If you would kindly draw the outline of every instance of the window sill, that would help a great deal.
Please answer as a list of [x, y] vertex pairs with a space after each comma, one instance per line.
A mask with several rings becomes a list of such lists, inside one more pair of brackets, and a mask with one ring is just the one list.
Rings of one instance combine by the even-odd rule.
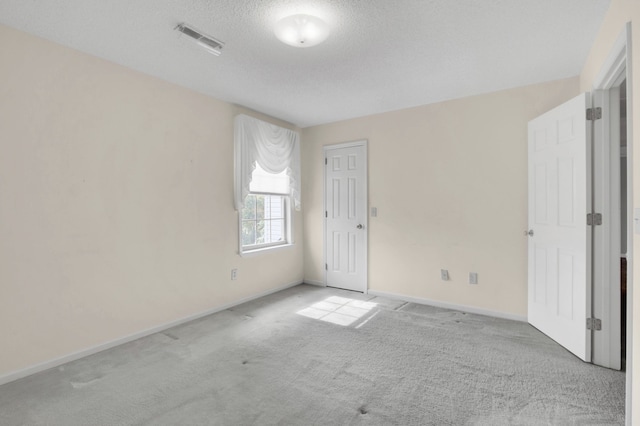
[[279, 245], [248, 250], [241, 250], [238, 254], [242, 257], [250, 257], [258, 255], [262, 253], [269, 252], [278, 251], [294, 247], [295, 243], [288, 243]]

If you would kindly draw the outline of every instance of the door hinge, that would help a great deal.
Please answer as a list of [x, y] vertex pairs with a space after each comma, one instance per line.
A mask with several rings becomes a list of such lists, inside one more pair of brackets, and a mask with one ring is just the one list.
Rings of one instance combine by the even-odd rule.
[[328, 162], [327, 158], [323, 159], [325, 160], [325, 165], [329, 164], [328, 163]]
[[586, 111], [586, 119], [590, 121], [594, 121], [602, 118], [602, 109], [601, 107], [597, 107], [595, 108], [588, 108]]
[[328, 218], [328, 213], [329, 212], [325, 211], [325, 218]]
[[325, 263], [325, 270], [328, 270], [328, 264]]
[[587, 318], [586, 324], [587, 326], [587, 330], [601, 331], [602, 327], [601, 321], [600, 319], [592, 318]]
[[598, 213], [588, 213], [587, 216], [587, 225], [589, 226], [593, 226], [602, 225], [602, 214]]

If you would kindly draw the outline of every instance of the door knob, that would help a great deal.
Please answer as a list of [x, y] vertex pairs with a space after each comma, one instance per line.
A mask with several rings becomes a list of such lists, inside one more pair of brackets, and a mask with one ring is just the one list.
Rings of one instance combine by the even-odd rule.
[[534, 232], [531, 228], [531, 230], [525, 231], [524, 234], [525, 236], [529, 235], [527, 236], [534, 236]]
[[359, 224], [358, 226], [357, 224], [357, 229], [362, 229], [365, 227], [361, 224]]

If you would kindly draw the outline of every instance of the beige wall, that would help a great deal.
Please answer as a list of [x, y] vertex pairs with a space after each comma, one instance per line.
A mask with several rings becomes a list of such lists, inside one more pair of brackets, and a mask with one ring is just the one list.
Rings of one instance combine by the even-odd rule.
[[[580, 76], [581, 90], [586, 91], [591, 90], [595, 78], [600, 71], [616, 40], [623, 30], [626, 23], [632, 22], [632, 113], [633, 139], [628, 140], [628, 145], [632, 146], [633, 164], [632, 168], [634, 209], [640, 207], [640, 172], [640, 150], [635, 142], [640, 134], [640, 80], [638, 76], [640, 72], [640, 19], [640, 2], [636, 0], [612, 0], [612, 3], [590, 52], [588, 59]], [[634, 233], [632, 266], [634, 270], [632, 280], [629, 286], [633, 288], [632, 308], [634, 337], [631, 375], [632, 390], [633, 424], [640, 424], [640, 272], [637, 267], [640, 263], [640, 237]]]
[[[472, 307], [525, 318], [527, 310], [527, 240], [523, 233], [527, 227], [527, 121], [578, 94], [578, 78], [557, 81], [303, 129], [303, 191], [305, 248], [305, 280], [323, 282], [323, 145], [361, 139], [369, 140], [369, 205], [378, 208], [378, 217], [369, 219], [369, 289]], [[479, 285], [468, 285], [468, 272], [478, 272]], [[440, 268], [449, 269], [451, 281], [441, 282]]]
[[[294, 215], [296, 247], [245, 259], [237, 256], [237, 216], [233, 208], [233, 148], [232, 121], [239, 108], [55, 44], [0, 26], [0, 295], [0, 376], [46, 361], [302, 280], [302, 214]], [[230, 269], [239, 268], [239, 280], [231, 282]]]

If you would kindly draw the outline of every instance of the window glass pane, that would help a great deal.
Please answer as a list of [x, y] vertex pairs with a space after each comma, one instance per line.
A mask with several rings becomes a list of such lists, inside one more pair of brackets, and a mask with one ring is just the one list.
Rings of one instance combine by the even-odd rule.
[[256, 221], [242, 221], [242, 246], [256, 245]]
[[242, 211], [242, 219], [256, 219], [256, 195], [248, 195], [245, 200], [244, 207]]
[[279, 219], [284, 217], [284, 199], [283, 197], [279, 197], [271, 206], [271, 217], [275, 219]]
[[263, 220], [259, 220], [257, 221], [256, 230], [256, 244], [264, 244], [269, 242], [271, 242], [266, 239], [265, 238], [265, 221]]
[[256, 195], [256, 219], [260, 219], [264, 218], [265, 197], [265, 196], [258, 195], [257, 197]]
[[271, 242], [277, 242], [284, 241], [284, 220], [282, 219], [270, 220], [270, 228]]
[[278, 219], [284, 217], [284, 198], [280, 196], [265, 196], [265, 207], [264, 219]]
[[273, 201], [273, 198], [278, 198], [276, 197], [268, 196], [264, 196], [264, 218], [268, 220], [271, 216], [271, 205]]

